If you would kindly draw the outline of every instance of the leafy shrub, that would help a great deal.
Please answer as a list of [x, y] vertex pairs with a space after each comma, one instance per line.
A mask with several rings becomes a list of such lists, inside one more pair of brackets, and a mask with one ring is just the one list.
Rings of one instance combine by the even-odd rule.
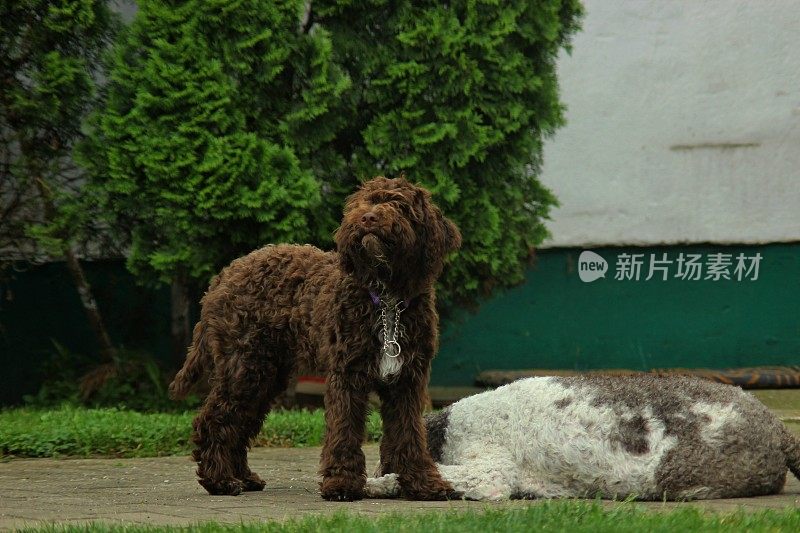
[[341, 114], [348, 119], [336, 142], [346, 150], [350, 176], [362, 178], [378, 174], [396, 175], [404, 173], [428, 186], [448, 216], [458, 223], [464, 237], [462, 248], [441, 281], [441, 299], [470, 300], [496, 287], [520, 283], [533, 248], [547, 236], [544, 221], [557, 200], [538, 180], [544, 140], [564, 123], [564, 107], [559, 98], [556, 63], [560, 50], [569, 48], [572, 35], [577, 31], [583, 10], [579, 0], [476, 0], [437, 1], [321, 0], [312, 3], [316, 21], [331, 34], [335, 59], [353, 81], [342, 102]]
[[91, 122], [91, 134], [79, 153], [92, 178], [86, 193], [87, 200], [99, 207], [120, 239], [130, 243], [127, 266], [143, 281], [154, 283], [187, 278], [205, 286], [210, 276], [232, 259], [268, 242], [307, 242], [328, 234], [333, 221], [316, 219], [321, 199], [320, 176], [342, 163], [327, 144], [334, 135], [341, 119], [328, 113], [350, 81], [330, 62], [331, 44], [325, 31], [298, 30], [302, 0], [191, 0], [177, 4], [148, 0], [140, 1], [135, 19], [110, 53], [107, 100]]
[[444, 211], [460, 225], [464, 238], [462, 250], [442, 281], [442, 300], [470, 300], [494, 288], [520, 282], [533, 249], [548, 235], [543, 222], [557, 199], [538, 181], [544, 139], [565, 122], [556, 76], [556, 59], [578, 28], [582, 10], [579, 0], [441, 1], [259, 0], [192, 0], [175, 5], [143, 0], [131, 26], [112, 51], [107, 99], [93, 120], [89, 141], [79, 150], [91, 176], [87, 197], [122, 241], [129, 242], [128, 267], [144, 282], [190, 281], [200, 285], [232, 259], [268, 242], [312, 242], [329, 248], [344, 198], [360, 181], [378, 175], [396, 176], [403, 173], [429, 187]]
[[104, 407], [143, 411], [183, 411], [199, 404], [197, 397], [191, 396], [186, 400], [177, 403], [169, 398], [167, 392], [168, 377], [161, 365], [151, 356], [138, 352], [119, 349], [112, 362], [98, 365], [95, 359], [71, 351], [54, 342], [55, 352], [43, 367], [44, 382], [37, 394], [25, 396], [25, 403], [32, 407], [51, 407], [66, 404], [75, 406]]
[[[53, 409], [25, 408], [0, 411], [0, 456], [35, 457], [90, 456], [146, 457], [189, 453], [191, 448], [190, 437], [194, 412], [170, 413], [143, 413], [115, 408], [103, 408], [89, 409], [65, 404]], [[308, 411], [304, 410], [288, 411], [277, 410], [270, 413], [254, 443], [255, 446], [285, 447], [305, 447], [321, 445], [324, 437], [324, 414], [322, 410]], [[367, 442], [377, 442], [381, 435], [381, 424], [379, 415], [373, 411], [368, 418]]]

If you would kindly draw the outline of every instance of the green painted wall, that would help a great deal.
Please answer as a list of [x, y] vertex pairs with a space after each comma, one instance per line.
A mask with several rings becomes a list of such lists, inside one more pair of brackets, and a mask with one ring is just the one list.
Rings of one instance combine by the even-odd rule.
[[[77, 294], [63, 263], [51, 263], [15, 273], [13, 278], [0, 284], [0, 361], [2, 365], [0, 375], [0, 405], [20, 402], [23, 395], [37, 392], [42, 379], [42, 365], [54, 351], [54, 341], [59, 343], [73, 353], [96, 355], [96, 347]], [[114, 343], [129, 348], [159, 355], [167, 362], [169, 357], [169, 290], [153, 291], [137, 286], [121, 261], [84, 262], [84, 268]]]
[[[623, 368], [641, 370], [665, 367], [700, 367], [715, 368], [777, 364], [800, 365], [800, 244], [776, 244], [761, 246], [697, 246], [645, 248], [594, 248], [609, 264], [606, 276], [589, 283], [580, 281], [577, 268], [581, 249], [552, 249], [539, 252], [522, 285], [498, 295], [483, 303], [475, 313], [460, 311], [443, 326], [440, 354], [434, 362], [432, 383], [436, 385], [471, 384], [479, 371], [491, 369], [574, 369]], [[649, 254], [675, 261], [681, 252], [688, 254], [732, 254], [732, 275], [739, 252], [748, 257], [761, 253], [758, 280], [675, 280], [676, 266], [673, 262], [667, 282], [659, 276], [647, 281]], [[644, 254], [641, 281], [615, 279], [616, 259], [621, 253]]]
[[[774, 364], [800, 364], [800, 244], [745, 247], [594, 248], [610, 265], [605, 277], [587, 284], [578, 278], [579, 249], [557, 249], [541, 251], [529, 271], [526, 283], [483, 302], [476, 312], [460, 311], [443, 322], [441, 352], [435, 361], [432, 382], [436, 385], [470, 385], [480, 371], [490, 369], [558, 368], [576, 369], [623, 368], [646, 370], [655, 367], [729, 367]], [[56, 262], [19, 273], [14, 281], [0, 285], [0, 404], [19, 402], [23, 394], [35, 392], [40, 384], [42, 363], [52, 353], [55, 340], [74, 352], [93, 353], [95, 348], [76, 294], [63, 265]], [[169, 366], [169, 290], [153, 291], [137, 286], [120, 262], [93, 262], [85, 265], [114, 342], [155, 354]], [[616, 258], [623, 253], [645, 254], [641, 278], [646, 277], [650, 253], [675, 260], [681, 252], [705, 255], [719, 253], [762, 255], [757, 281], [624, 280], [614, 280]]]

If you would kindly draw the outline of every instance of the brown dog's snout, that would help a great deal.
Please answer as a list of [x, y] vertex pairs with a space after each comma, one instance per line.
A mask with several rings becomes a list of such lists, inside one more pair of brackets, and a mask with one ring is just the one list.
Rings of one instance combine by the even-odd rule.
[[378, 222], [378, 217], [373, 211], [369, 211], [361, 216], [361, 224], [368, 227]]

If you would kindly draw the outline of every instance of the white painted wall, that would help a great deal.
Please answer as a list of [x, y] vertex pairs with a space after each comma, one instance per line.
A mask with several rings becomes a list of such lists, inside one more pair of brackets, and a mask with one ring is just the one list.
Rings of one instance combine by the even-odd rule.
[[587, 12], [581, 33], [575, 36], [572, 57], [564, 53], [559, 62], [560, 83], [568, 122], [545, 146], [542, 181], [555, 192], [563, 206], [554, 211], [549, 227], [553, 235], [544, 246], [572, 246], [711, 242], [718, 243], [756, 243], [800, 240], [800, 0], [584, 0]]

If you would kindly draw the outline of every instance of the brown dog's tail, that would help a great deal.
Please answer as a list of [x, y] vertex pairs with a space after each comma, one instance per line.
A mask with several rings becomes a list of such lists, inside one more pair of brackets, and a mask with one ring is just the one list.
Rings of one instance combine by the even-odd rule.
[[186, 359], [183, 366], [176, 375], [169, 387], [169, 394], [172, 399], [177, 400], [185, 398], [193, 386], [202, 376], [212, 360], [212, 356], [204, 326], [201, 320], [195, 327], [193, 333], [193, 340], [192, 344], [189, 348]]
[[782, 450], [786, 458], [788, 468], [790, 469], [794, 476], [800, 479], [800, 439], [789, 431], [790, 430], [783, 428], [784, 433], [782, 441]]

